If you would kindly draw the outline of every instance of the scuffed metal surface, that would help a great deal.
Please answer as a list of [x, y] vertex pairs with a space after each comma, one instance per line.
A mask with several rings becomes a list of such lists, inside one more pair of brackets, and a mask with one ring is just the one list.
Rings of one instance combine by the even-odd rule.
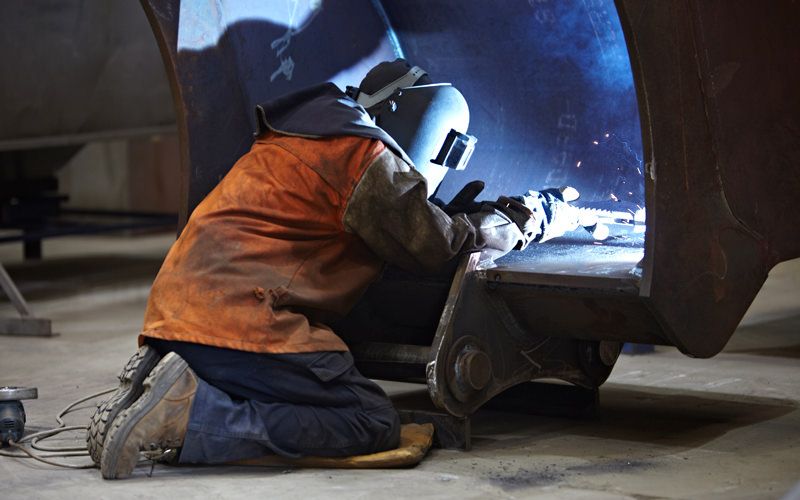
[[648, 232], [642, 278], [642, 296], [662, 327], [662, 337], [685, 353], [700, 357], [712, 356], [722, 349], [761, 286], [769, 269], [780, 261], [800, 256], [800, 239], [788, 229], [800, 222], [792, 206], [800, 189], [800, 141], [796, 140], [800, 126], [800, 67], [793, 63], [800, 47], [794, 28], [800, 20], [800, 9], [789, 0], [760, 4], [749, 2], [702, 1], [645, 3], [641, 0], [619, 0], [618, 6], [631, 53], [642, 119], [646, 161], [659, 163], [658, 180], [647, 184]]

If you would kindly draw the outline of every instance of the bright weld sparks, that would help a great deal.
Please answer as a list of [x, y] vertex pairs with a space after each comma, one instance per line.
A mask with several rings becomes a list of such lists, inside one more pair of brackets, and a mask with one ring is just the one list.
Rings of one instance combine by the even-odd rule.
[[619, 201], [618, 197], [613, 193], [610, 194], [611, 199], [613, 199], [615, 201]]
[[576, 165], [577, 168], [580, 168], [582, 163], [582, 161], [578, 161]]
[[595, 145], [599, 145], [599, 142], [596, 140], [594, 140], [593, 143]]
[[609, 138], [610, 136], [610, 134], [609, 133], [605, 133], [605, 138]]

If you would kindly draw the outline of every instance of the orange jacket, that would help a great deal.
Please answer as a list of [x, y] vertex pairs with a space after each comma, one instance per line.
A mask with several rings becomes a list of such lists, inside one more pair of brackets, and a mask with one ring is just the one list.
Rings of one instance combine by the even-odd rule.
[[[330, 319], [341, 317], [351, 309], [387, 261], [413, 271], [433, 272], [461, 252], [482, 249], [493, 256], [503, 255], [523, 239], [520, 230], [506, 216], [488, 207], [478, 213], [449, 216], [427, 200], [427, 184], [389, 137], [389, 148], [380, 138], [383, 133], [334, 86], [322, 86], [299, 94], [301, 106], [279, 100], [277, 105], [286, 105], [282, 115], [273, 103], [268, 114], [259, 106], [261, 132], [251, 150], [243, 156], [191, 215], [184, 230], [168, 254], [150, 292], [140, 344], [147, 337], [183, 341], [252, 352], [289, 353], [346, 350], [345, 343], [326, 326]], [[354, 126], [332, 126], [343, 131], [340, 135], [315, 136], [303, 129], [320, 116], [326, 125], [346, 123], [354, 116]], [[282, 116], [293, 131], [276, 131], [278, 121], [268, 122], [268, 116]], [[315, 99], [335, 104], [315, 107]], [[322, 114], [303, 115], [322, 108]]]
[[154, 283], [147, 306], [143, 336], [197, 343], [245, 351], [278, 353], [347, 350], [346, 346], [324, 323], [327, 317], [346, 313], [381, 270], [382, 262], [359, 237], [344, 230], [343, 219], [347, 202], [364, 170], [385, 147], [380, 141], [357, 137], [324, 138], [315, 141], [271, 133], [258, 139], [249, 153], [242, 157], [218, 185], [193, 212], [182, 234], [170, 251]]

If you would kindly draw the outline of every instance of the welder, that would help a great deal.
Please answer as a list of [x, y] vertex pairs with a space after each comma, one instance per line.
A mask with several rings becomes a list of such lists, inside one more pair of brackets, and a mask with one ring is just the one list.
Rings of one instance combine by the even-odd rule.
[[400, 426], [397, 413], [381, 387], [359, 374], [344, 342], [326, 324], [348, 312], [387, 262], [417, 273], [436, 273], [460, 254], [480, 250], [485, 258], [496, 258], [534, 242], [549, 239], [575, 227], [558, 208], [566, 204], [556, 189], [484, 203], [474, 202], [483, 184], [471, 183], [448, 205], [432, 198], [448, 170], [465, 168], [477, 139], [467, 134], [469, 114], [466, 100], [452, 84], [433, 83], [425, 71], [400, 59], [375, 66], [357, 87], [344, 92], [331, 83], [317, 85], [256, 106], [258, 130], [254, 144], [195, 210], [166, 258], [151, 290], [138, 350], [122, 371], [118, 392], [98, 408], [89, 426], [88, 447], [104, 478], [129, 477], [143, 451], [178, 450], [179, 463], [222, 463], [274, 454], [287, 457], [360, 455], [396, 448]]

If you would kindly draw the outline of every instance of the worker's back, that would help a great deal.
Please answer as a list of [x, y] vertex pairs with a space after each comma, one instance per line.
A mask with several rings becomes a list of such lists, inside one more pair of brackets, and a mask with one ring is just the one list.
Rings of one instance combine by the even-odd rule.
[[342, 221], [348, 200], [366, 168], [385, 147], [379, 140], [350, 136], [310, 139], [269, 132], [258, 138], [251, 151], [240, 159], [221, 182], [194, 211], [176, 244], [172, 247], [152, 288], [145, 319], [144, 336], [177, 340], [247, 351], [280, 353], [346, 350], [344, 343], [323, 323], [349, 310], [365, 288], [378, 275], [382, 262], [358, 237], [345, 231]]

